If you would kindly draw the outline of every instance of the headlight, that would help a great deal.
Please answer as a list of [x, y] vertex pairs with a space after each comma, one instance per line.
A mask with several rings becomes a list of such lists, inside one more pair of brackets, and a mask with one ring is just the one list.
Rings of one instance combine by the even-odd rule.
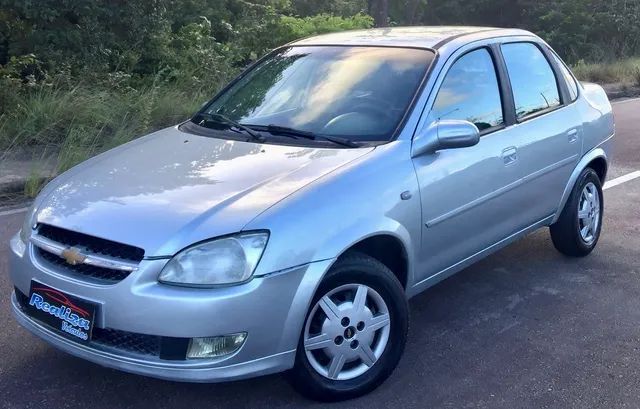
[[29, 208], [26, 214], [20, 233], [20, 238], [25, 245], [29, 240], [35, 223], [34, 218], [37, 209], [34, 201]]
[[176, 255], [168, 262], [159, 275], [159, 281], [164, 283], [191, 286], [207, 286], [224, 285], [238, 283], [248, 280], [252, 275], [261, 257], [268, 240], [268, 232], [250, 232], [217, 239], [185, 249]]

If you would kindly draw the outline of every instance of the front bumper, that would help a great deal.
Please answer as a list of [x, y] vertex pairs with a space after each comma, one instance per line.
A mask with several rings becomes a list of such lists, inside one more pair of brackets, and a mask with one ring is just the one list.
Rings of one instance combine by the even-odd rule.
[[154, 356], [144, 355], [75, 342], [29, 316], [21, 307], [14, 292], [12, 299], [13, 312], [19, 324], [57, 348], [76, 356], [104, 366], [163, 379], [194, 382], [214, 382], [238, 379], [282, 371], [293, 367], [296, 348], [306, 312], [317, 285], [333, 260], [328, 260], [312, 263], [254, 279], [242, 285], [213, 289], [190, 289], [159, 284], [156, 279], [166, 260], [143, 260], [138, 271], [115, 285], [98, 285], [60, 274], [39, 261], [31, 245], [23, 246], [17, 235], [11, 240], [10, 277], [17, 290], [28, 295], [31, 279], [75, 296], [89, 300], [100, 306], [94, 322], [97, 328], [163, 337], [191, 338], [216, 336], [247, 331], [246, 341], [237, 352], [223, 358], [169, 360]]

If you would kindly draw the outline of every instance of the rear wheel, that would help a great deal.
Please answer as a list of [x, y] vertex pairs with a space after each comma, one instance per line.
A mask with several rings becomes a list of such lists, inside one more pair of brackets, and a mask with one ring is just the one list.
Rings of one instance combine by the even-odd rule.
[[354, 253], [338, 260], [322, 282], [311, 304], [298, 346], [295, 366], [290, 374], [291, 383], [302, 394], [313, 399], [324, 401], [335, 401], [353, 398], [371, 391], [385, 380], [395, 368], [404, 349], [408, 325], [408, 310], [403, 288], [390, 270], [377, 260], [362, 254]]
[[550, 227], [552, 240], [557, 250], [566, 255], [576, 257], [586, 256], [595, 248], [601, 232], [603, 211], [603, 198], [601, 182], [595, 171], [587, 167], [580, 175], [562, 212], [557, 222]]

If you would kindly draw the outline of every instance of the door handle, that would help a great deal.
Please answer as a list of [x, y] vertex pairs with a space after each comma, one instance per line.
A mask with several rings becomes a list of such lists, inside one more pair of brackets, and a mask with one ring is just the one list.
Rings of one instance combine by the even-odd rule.
[[573, 143], [577, 141], [578, 139], [578, 130], [576, 129], [571, 129], [571, 130], [567, 132], [567, 135], [569, 143]]
[[507, 147], [509, 148], [505, 148], [502, 152], [502, 158], [505, 165], [509, 165], [514, 163], [517, 159], [517, 148], [515, 147]]

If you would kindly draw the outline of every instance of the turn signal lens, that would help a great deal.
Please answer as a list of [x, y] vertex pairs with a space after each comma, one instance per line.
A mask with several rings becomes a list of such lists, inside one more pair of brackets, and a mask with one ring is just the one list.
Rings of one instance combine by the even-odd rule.
[[191, 359], [212, 358], [227, 356], [235, 352], [241, 347], [245, 340], [247, 333], [245, 332], [222, 336], [198, 338], [192, 338], [190, 342], [187, 354], [187, 358]]

